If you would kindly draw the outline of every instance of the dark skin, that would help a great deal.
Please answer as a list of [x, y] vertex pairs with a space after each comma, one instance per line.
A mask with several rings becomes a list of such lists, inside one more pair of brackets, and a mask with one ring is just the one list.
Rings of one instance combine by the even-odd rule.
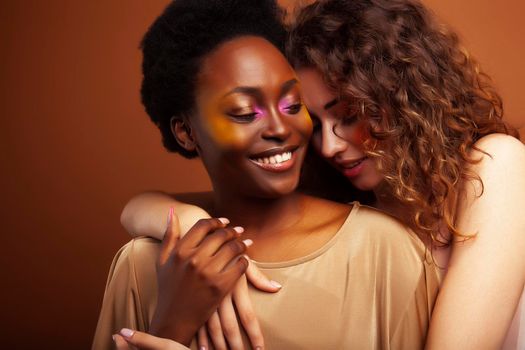
[[[150, 333], [162, 336], [169, 335], [183, 344], [189, 344], [195, 332], [195, 327], [198, 327], [210, 317], [213, 310], [217, 306], [224, 296], [224, 291], [230, 290], [248, 266], [248, 260], [239, 256], [246, 251], [246, 245], [237, 239], [242, 231], [237, 228], [227, 227], [227, 221], [216, 219], [203, 219], [196, 223], [193, 227], [183, 238], [179, 240], [178, 223], [170, 210], [170, 219], [159, 257], [158, 262], [158, 279], [159, 301], [151, 326]], [[184, 285], [189, 290], [194, 291], [191, 295], [178, 288], [173, 288], [173, 285]], [[173, 315], [177, 319], [188, 321], [183, 323], [167, 322]], [[196, 299], [202, 301], [188, 307]]]
[[[180, 198], [203, 207], [213, 216], [229, 217], [230, 221], [244, 228], [243, 239], [251, 239], [254, 243], [249, 256], [260, 261], [283, 261], [306, 255], [319, 248], [332, 238], [347, 217], [350, 207], [296, 193], [300, 170], [312, 128], [309, 116], [302, 104], [298, 81], [293, 70], [280, 52], [265, 39], [248, 36], [233, 39], [221, 45], [204, 59], [196, 88], [196, 112], [186, 120], [172, 119], [172, 129], [179, 143], [189, 150], [197, 150], [209, 174], [213, 187], [212, 193]], [[230, 292], [243, 271], [243, 259], [237, 258], [245, 249], [233, 229], [221, 226], [215, 218], [214, 224], [199, 223], [176, 244], [168, 244], [163, 254], [173, 257], [160, 264], [158, 310], [152, 323], [155, 334], [188, 345], [195, 334], [217, 307], [221, 299]], [[204, 243], [213, 239], [213, 250]]]

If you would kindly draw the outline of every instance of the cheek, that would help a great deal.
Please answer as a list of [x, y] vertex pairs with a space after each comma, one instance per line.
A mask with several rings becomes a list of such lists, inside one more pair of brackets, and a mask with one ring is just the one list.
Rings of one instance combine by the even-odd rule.
[[239, 139], [242, 138], [242, 134], [241, 129], [229, 122], [223, 118], [214, 118], [208, 125], [208, 131], [211, 139], [216, 143], [224, 147], [232, 146], [239, 142]]
[[200, 140], [208, 139], [210, 143], [225, 150], [234, 150], [243, 148], [247, 137], [245, 128], [242, 127], [242, 125], [234, 123], [222, 115], [212, 111], [203, 110], [202, 124], [204, 125], [205, 134]]
[[304, 131], [305, 136], [309, 139], [312, 135], [313, 129], [313, 123], [311, 118], [308, 112], [306, 110], [298, 117], [302, 119], [301, 120], [303, 125]]
[[368, 140], [370, 139], [370, 135], [365, 124], [361, 122], [357, 125], [355, 130], [354, 131], [350, 140], [349, 141], [353, 143], [355, 145], [362, 148], [364, 143]]

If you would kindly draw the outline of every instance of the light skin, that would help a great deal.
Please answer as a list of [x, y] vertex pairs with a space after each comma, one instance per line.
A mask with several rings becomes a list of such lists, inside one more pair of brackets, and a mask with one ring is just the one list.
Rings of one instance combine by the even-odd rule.
[[[305, 154], [312, 127], [310, 117], [302, 105], [297, 78], [286, 60], [274, 46], [262, 38], [248, 36], [234, 39], [222, 44], [204, 59], [196, 88], [196, 111], [190, 119], [172, 119], [172, 131], [180, 145], [188, 150], [196, 150], [209, 173], [214, 192], [201, 197], [191, 204], [203, 205], [206, 211], [214, 216], [226, 217], [242, 229], [243, 245], [239, 240], [239, 232], [216, 219], [201, 220], [178, 241], [178, 233], [169, 235], [164, 239], [163, 252], [159, 260], [159, 301], [151, 327], [152, 333], [160, 337], [173, 339], [187, 345], [206, 320], [214, 317], [213, 311], [219, 307], [219, 316], [233, 310], [229, 301], [229, 310], [219, 306], [220, 300], [228, 296], [237, 281], [246, 289], [240, 278], [247, 261], [239, 257], [250, 242], [250, 257], [267, 262], [287, 260], [306, 255], [319, 248], [332, 238], [347, 217], [351, 207], [295, 193], [302, 161]], [[232, 348], [242, 348], [242, 343], [230, 337], [227, 343]], [[311, 210], [318, 212], [323, 219], [304, 219]], [[170, 316], [176, 315], [176, 321], [169, 321]], [[169, 219], [168, 232], [173, 228]], [[191, 207], [186, 207], [187, 213], [191, 211]]]
[[[522, 256], [525, 249], [525, 220], [522, 213], [525, 202], [525, 147], [516, 139], [506, 135], [494, 134], [482, 138], [474, 145], [491, 155], [472, 150], [470, 155], [482, 159], [480, 163], [468, 166], [470, 170], [479, 175], [483, 183], [483, 195], [479, 196], [482, 190], [478, 181], [465, 181], [459, 185], [460, 196], [455, 210], [457, 227], [460, 232], [477, 233], [476, 237], [464, 242], [454, 236], [451, 249], [434, 251], [437, 262], [440, 266], [446, 266], [447, 270], [433, 314], [427, 345], [428, 349], [481, 349], [500, 348], [504, 342], [525, 285], [525, 261]], [[323, 82], [322, 77], [313, 67], [296, 71], [303, 85], [304, 100], [312, 116], [321, 127], [314, 129], [313, 145], [319, 153], [344, 174], [346, 169], [341, 166], [345, 159], [361, 157], [365, 154], [359, 137], [342, 138], [333, 132], [332, 124], [344, 118], [346, 114], [337, 111], [337, 104], [328, 109], [324, 107], [335, 99], [335, 95]], [[380, 200], [392, 197], [382, 192], [381, 175], [368, 158], [356, 176], [348, 176], [349, 181], [359, 189], [374, 190], [378, 199], [377, 206], [402, 220], [406, 220], [394, 201]], [[358, 121], [350, 132], [358, 133]], [[508, 343], [512, 342], [514, 334], [509, 334]], [[457, 328], [450, 325], [462, 325]]]
[[367, 136], [362, 122], [359, 121], [347, 102], [341, 100], [326, 87], [316, 70], [310, 69], [300, 69], [297, 73], [303, 87], [303, 98], [313, 121], [314, 127], [311, 142], [317, 152], [323, 156], [330, 164], [347, 177], [350, 183], [360, 190], [367, 191], [377, 189], [383, 178], [377, 170], [373, 161], [366, 156], [363, 147], [363, 141]]
[[[469, 169], [480, 176], [484, 187], [483, 196], [478, 182], [469, 181], [459, 184], [459, 199], [455, 209], [457, 226], [460, 231], [477, 233], [475, 238], [462, 242], [454, 237], [451, 248], [433, 251], [439, 266], [448, 266], [434, 311], [427, 341], [427, 349], [478, 349], [515, 348], [516, 334], [508, 331], [514, 326], [512, 322], [525, 284], [525, 262], [522, 257], [525, 250], [525, 218], [522, 212], [525, 205], [525, 148], [521, 142], [509, 136], [494, 134], [482, 138], [474, 145], [491, 155], [472, 150], [471, 155], [482, 160], [478, 164], [468, 165]], [[342, 138], [339, 132], [334, 132], [334, 125], [345, 117], [344, 106], [340, 106], [333, 92], [324, 85], [322, 78], [315, 69], [305, 68], [297, 71], [303, 90], [303, 98], [314, 119], [313, 147], [333, 165], [345, 174], [345, 160], [363, 159], [365, 153], [359, 143], [360, 137]], [[379, 199], [376, 206], [402, 219], [404, 214], [387, 193], [382, 193], [382, 177], [370, 160], [365, 158], [360, 169], [347, 178], [359, 189], [374, 190]], [[358, 122], [353, 121], [349, 127], [358, 130]]]

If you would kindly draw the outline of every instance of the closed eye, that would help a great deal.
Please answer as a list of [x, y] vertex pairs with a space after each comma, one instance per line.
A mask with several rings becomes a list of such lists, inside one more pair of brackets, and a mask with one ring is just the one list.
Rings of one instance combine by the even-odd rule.
[[296, 114], [300, 112], [303, 106], [303, 104], [301, 103], [298, 103], [290, 105], [283, 109], [289, 114]]
[[229, 117], [236, 122], [243, 123], [248, 123], [252, 122], [256, 119], [259, 114], [260, 113], [252, 112], [254, 113], [240, 114], [228, 114]]

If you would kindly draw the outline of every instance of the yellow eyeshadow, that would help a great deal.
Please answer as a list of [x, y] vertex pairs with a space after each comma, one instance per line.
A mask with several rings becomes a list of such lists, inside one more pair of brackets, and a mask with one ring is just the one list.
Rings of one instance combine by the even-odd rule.
[[242, 131], [234, 125], [231, 121], [226, 118], [219, 116], [214, 116], [208, 125], [208, 128], [211, 135], [218, 143], [224, 146], [230, 145], [236, 142], [241, 136], [240, 134]]

